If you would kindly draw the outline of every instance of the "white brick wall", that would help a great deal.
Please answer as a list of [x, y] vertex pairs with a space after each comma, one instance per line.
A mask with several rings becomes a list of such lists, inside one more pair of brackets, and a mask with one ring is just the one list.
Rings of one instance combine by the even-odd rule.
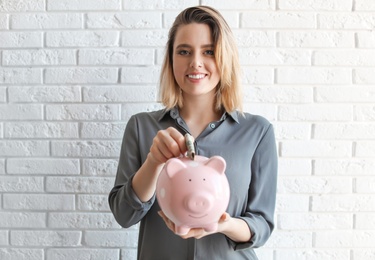
[[113, 185], [123, 132], [128, 119], [133, 113], [158, 109], [157, 86], [168, 30], [176, 14], [185, 7], [200, 4], [212, 5], [224, 14], [237, 39], [242, 62], [245, 105], [247, 111], [263, 115], [275, 124], [280, 160], [275, 232], [266, 245], [257, 251], [261, 260], [364, 260], [375, 259], [375, 77], [375, 0], [273, 0], [265, 1], [219, 0], [152, 1], [140, 0], [7, 0], [0, 3], [0, 259], [11, 260], [119, 259], [136, 260], [137, 226], [122, 230], [109, 212], [107, 194]]

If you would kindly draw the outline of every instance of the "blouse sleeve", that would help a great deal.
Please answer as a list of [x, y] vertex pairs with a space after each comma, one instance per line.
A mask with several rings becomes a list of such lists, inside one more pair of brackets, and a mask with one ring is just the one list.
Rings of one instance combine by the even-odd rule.
[[132, 187], [132, 178], [141, 166], [142, 161], [141, 156], [141, 152], [139, 145], [138, 127], [136, 118], [132, 116], [127, 124], [124, 135], [120, 154], [115, 184], [112, 190], [110, 191], [108, 199], [110, 208], [116, 220], [122, 227], [127, 228], [139, 222], [144, 217], [155, 201], [155, 195], [147, 202], [143, 202], [139, 200]]
[[245, 214], [239, 218], [243, 219], [249, 226], [252, 236], [249, 242], [245, 243], [235, 243], [234, 246], [235, 250], [238, 250], [249, 247], [256, 248], [264, 245], [270, 236], [274, 228], [274, 216], [276, 197], [277, 175], [278, 160], [276, 144], [273, 127], [270, 124], [269, 126], [255, 151], [255, 153], [251, 165], [251, 172], [252, 174], [251, 181], [248, 193], [248, 201]]

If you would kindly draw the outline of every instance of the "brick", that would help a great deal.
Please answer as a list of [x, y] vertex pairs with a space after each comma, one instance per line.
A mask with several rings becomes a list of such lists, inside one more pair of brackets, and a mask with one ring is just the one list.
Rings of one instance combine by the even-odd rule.
[[276, 211], [279, 212], [306, 212], [306, 214], [309, 210], [309, 196], [307, 195], [302, 195], [296, 194], [298, 195], [292, 194], [279, 194], [277, 195], [276, 206]]
[[356, 12], [344, 13], [346, 12], [339, 13], [341, 12], [333, 13], [322, 13], [318, 14], [318, 23], [319, 29], [333, 29], [340, 30], [345, 29], [354, 30], [358, 29], [359, 30], [369, 30], [373, 29], [375, 25], [375, 21], [372, 13], [361, 12], [363, 13]]
[[44, 253], [43, 249], [39, 249], [21, 248], [0, 248], [0, 259], [13, 260], [39, 260], [44, 258]]
[[199, 5], [199, 1], [197, 0], [187, 0], [181, 1], [177, 0], [163, 1], [148, 1], [126, 0], [122, 0], [123, 5], [126, 10], [145, 10], [166, 9], [175, 9], [179, 11], [180, 11], [186, 7]]
[[253, 49], [243, 48], [239, 50], [240, 60], [241, 64], [254, 66], [257, 65], [274, 65], [272, 66], [281, 65], [311, 65], [311, 50], [285, 49]]
[[329, 84], [327, 85], [344, 84], [352, 84], [352, 70], [347, 68], [327, 68], [311, 67], [307, 68], [303, 67], [295, 67], [293, 68], [278, 68], [276, 71], [277, 75], [276, 82], [282, 84], [318, 84], [322, 85]]
[[0, 68], [0, 84], [37, 84], [42, 83], [42, 70], [38, 68], [6, 68], [2, 67], [4, 68]]
[[87, 14], [87, 28], [101, 29], [105, 28], [110, 29], [114, 28], [131, 29], [149, 29], [162, 28], [162, 18], [161, 13], [152, 11], [153, 12], [149, 12], [144, 11], [140, 12], [132, 12], [110, 13], [91, 13]]
[[299, 231], [308, 230], [320, 231], [329, 230], [337, 232], [337, 230], [344, 229], [352, 229], [353, 218], [351, 213], [286, 213], [284, 214], [278, 214], [278, 225], [280, 230], [288, 230], [292, 231], [299, 230]]
[[304, 231], [300, 232], [296, 232], [280, 231], [276, 230], [272, 235], [268, 241], [266, 247], [275, 248], [306, 248], [311, 247], [313, 239], [313, 237], [312, 232], [306, 232]]
[[327, 248], [338, 247], [344, 247], [348, 248], [353, 247], [369, 248], [373, 248], [373, 242], [375, 238], [375, 231], [358, 231], [346, 230], [344, 231], [338, 231], [334, 232], [330, 231], [322, 231], [316, 232], [315, 242], [317, 247]]
[[[90, 213], [68, 212], [64, 213], [60, 212], [50, 212], [48, 216], [48, 221], [49, 225], [48, 227], [52, 229], [88, 229], [116, 229], [114, 228], [120, 229], [120, 227], [115, 220], [112, 213], [102, 213], [104, 212], [96, 213]], [[78, 259], [76, 258], [66, 257], [68, 258], [62, 258], [63, 260], [68, 259]], [[55, 258], [49, 258], [52, 259], [57, 259]], [[103, 259], [102, 257], [98, 259]]]
[[[307, 158], [328, 158], [347, 157], [351, 157], [352, 153], [352, 145], [351, 141], [333, 141], [327, 140], [323, 141], [313, 140], [309, 141], [289, 140], [287, 141], [283, 141], [280, 146], [280, 153], [282, 157]], [[310, 149], [306, 149], [307, 146]]]
[[122, 139], [124, 132], [125, 127], [125, 123], [111, 122], [112, 123], [100, 122], [94, 122], [92, 123], [82, 123], [82, 125], [80, 133], [80, 137], [85, 139], [89, 138], [100, 139]]
[[289, 104], [287, 105], [283, 105], [279, 107], [279, 114], [278, 118], [283, 121], [337, 121], [345, 121], [352, 120], [353, 116], [353, 110], [350, 104], [336, 105], [333, 107], [327, 104], [312, 104], [314, 105], [306, 104], [297, 105]]
[[149, 65], [153, 65], [154, 55], [154, 50], [150, 49], [123, 48], [121, 49], [83, 49], [79, 50], [78, 54], [79, 64], [84, 65], [142, 65], [144, 66]]
[[81, 102], [81, 86], [13, 86], [8, 88], [9, 102], [33, 102], [40, 103], [38, 102], [47, 103], [51, 103], [62, 102], [66, 103], [71, 102]]
[[308, 0], [279, 0], [278, 5], [279, 9], [282, 10], [293, 10], [314, 11], [352, 11], [352, 0], [328, 0], [324, 1]]
[[352, 250], [353, 252], [353, 260], [371, 260], [375, 259], [375, 249], [371, 249], [359, 248], [361, 249], [356, 249]]
[[0, 103], [0, 120], [39, 120], [43, 119], [43, 116], [42, 111], [43, 107], [41, 105], [37, 104], [11, 104], [1, 105]]
[[16, 230], [11, 232], [11, 244], [14, 246], [47, 246], [60, 247], [79, 246], [81, 243], [81, 231], [48, 231], [30, 230], [32, 231], [26, 230]]
[[[32, 229], [39, 228], [45, 228], [46, 226], [46, 213], [38, 212], [11, 212], [1, 211], [0, 214], [1, 224], [1, 228], [10, 228], [14, 229], [25, 228], [34, 228]], [[1, 257], [1, 252], [0, 255]]]
[[63, 11], [91, 10], [99, 11], [112, 10], [118, 10], [121, 8], [120, 1], [116, 0], [108, 0], [104, 1], [100, 0], [82, 0], [78, 1], [64, 0], [48, 0], [47, 3], [47, 10], [50, 11]]
[[51, 176], [46, 178], [46, 191], [56, 193], [87, 193], [106, 194], [113, 188], [114, 178], [110, 177], [71, 177]]
[[119, 106], [112, 104], [74, 104], [52, 105], [46, 105], [46, 116], [47, 120], [101, 120], [105, 121], [114, 120], [118, 120], [120, 116], [119, 113]]
[[43, 45], [43, 36], [42, 32], [7, 32], [4, 31], [0, 32], [0, 48], [18, 48], [37, 47], [42, 47]]
[[336, 160], [328, 159], [318, 159], [314, 160], [314, 175], [323, 175], [330, 176], [328, 175], [347, 176], [356, 176], [373, 175], [375, 167], [375, 161], [373, 158], [365, 159], [359, 159], [351, 158], [350, 160], [344, 159], [334, 159]]
[[240, 49], [244, 47], [246, 48], [253, 47], [260, 47], [258, 48], [267, 47], [275, 47], [276, 45], [276, 33], [267, 31], [246, 30], [242, 29], [236, 29], [232, 31], [234, 32], [233, 33], [237, 44]]
[[243, 107], [244, 107], [244, 112], [247, 112], [253, 114], [260, 115], [266, 118], [270, 121], [275, 121], [277, 117], [277, 108], [275, 104], [255, 104], [245, 103]]
[[70, 259], [94, 259], [101, 260], [99, 259], [113, 260], [117, 260], [119, 256], [119, 249], [94, 248], [73, 248], [75, 249], [69, 248], [52, 248], [47, 251], [46, 254], [47, 259], [61, 260]]
[[338, 194], [352, 193], [352, 179], [349, 177], [326, 177], [304, 176], [283, 176], [278, 179], [278, 192], [282, 194]]
[[357, 157], [374, 158], [375, 154], [375, 141], [371, 140], [372, 141], [358, 141], [356, 142], [355, 151], [355, 156]]
[[359, 11], [375, 11], [375, 3], [371, 0], [356, 0], [354, 3], [354, 10]]
[[279, 122], [274, 125], [276, 139], [281, 140], [307, 140], [310, 138], [311, 134], [311, 124], [307, 123], [281, 122]]
[[374, 84], [375, 82], [375, 69], [371, 68], [356, 68], [358, 69], [354, 69], [354, 79], [353, 79], [355, 84]]
[[81, 195], [77, 195], [77, 200], [78, 198], [77, 205], [77, 209], [83, 211], [90, 211], [97, 212], [99, 211], [110, 212], [110, 210], [108, 202], [108, 195], [96, 195], [98, 194], [92, 195], [83, 194]]
[[286, 158], [288, 159], [283, 158], [279, 158], [278, 163], [278, 174], [281, 176], [307, 176], [312, 175], [312, 169], [311, 160], [309, 159], [304, 159]]
[[122, 230], [120, 231], [86, 231], [84, 234], [83, 241], [86, 245], [94, 247], [119, 247], [123, 248], [132, 247], [137, 247], [138, 242], [138, 231], [129, 230], [129, 231]]
[[2, 176], [2, 180], [0, 184], [0, 191], [9, 193], [10, 192], [14, 193], [15, 192], [43, 192], [44, 188], [44, 181], [42, 177], [28, 177]]
[[335, 249], [329, 248], [331, 249], [308, 248], [294, 248], [290, 249], [281, 249], [276, 251], [275, 255], [277, 259], [300, 260], [330, 260], [334, 259], [347, 260], [351, 260], [351, 256], [350, 249], [340, 249], [342, 248]]
[[27, 14], [24, 13], [20, 14], [14, 14], [10, 16], [10, 21], [11, 29], [76, 29], [83, 28], [83, 19], [82, 14], [76, 13], [37, 13]]
[[[274, 70], [271, 68], [256, 68], [249, 66], [242, 66], [242, 83], [245, 85], [266, 84], [273, 84], [274, 82]], [[244, 86], [244, 91], [247, 92], [253, 90], [247, 86]]]
[[137, 257], [137, 248], [125, 248], [121, 249], [121, 259], [136, 259]]
[[52, 175], [80, 175], [80, 163], [78, 159], [73, 159], [51, 158], [33, 158], [8, 158], [7, 161], [7, 174], [21, 174]]
[[9, 27], [8, 19], [8, 15], [6, 14], [0, 14], [0, 29], [8, 29]]
[[307, 48], [355, 48], [355, 36], [353, 32], [333, 31], [326, 31], [322, 32], [318, 31], [291, 32], [287, 31], [278, 31], [279, 46], [282, 47]]
[[46, 66], [55, 65], [76, 65], [75, 50], [41, 49], [36, 50], [17, 50], [3, 51], [3, 66], [35, 66], [42, 65]]
[[375, 106], [373, 105], [357, 105], [355, 106], [354, 107], [354, 117], [356, 121], [368, 121], [370, 122], [375, 121]]
[[122, 32], [121, 37], [121, 46], [128, 47], [165, 47], [165, 45], [167, 41], [167, 36], [168, 32], [169, 31], [160, 29], [148, 30], [139, 30], [133, 29], [131, 30], [126, 30]]
[[17, 0], [13, 1], [3, 1], [0, 6], [0, 12], [6, 12], [4, 13], [11, 12], [21, 12], [40, 11], [44, 11], [45, 9], [44, 10], [45, 3], [44, 5], [45, 0], [32, 0], [24, 1], [20, 0]]
[[348, 66], [352, 67], [375, 66], [374, 58], [375, 60], [375, 51], [367, 50], [361, 50], [339, 50], [319, 51], [315, 51], [313, 55], [313, 65], [322, 66]]
[[118, 68], [86, 68], [80, 67], [82, 68], [47, 68], [45, 71], [45, 83], [60, 84], [66, 83], [67, 84], [78, 84], [83, 83], [81, 84], [98, 83], [96, 84], [105, 83], [117, 83], [118, 79]]
[[7, 100], [7, 88], [5, 87], [0, 87], [0, 103], [5, 103]]
[[375, 33], [371, 31], [367, 32], [358, 32], [356, 33], [357, 37], [357, 43], [359, 48], [375, 48]]
[[[321, 195], [312, 197], [311, 206], [311, 211], [322, 212], [369, 212], [375, 210], [375, 199], [370, 195], [349, 194], [345, 195], [342, 194], [338, 195], [333, 195]], [[366, 192], [364, 188], [360, 190]]]
[[151, 83], [155, 84], [158, 83], [160, 75], [160, 68], [158, 67], [152, 67], [148, 66], [146, 67], [123, 67], [121, 71], [121, 83], [135, 84], [136, 83]]
[[241, 6], [242, 9], [267, 10], [275, 10], [276, 5], [275, 0], [265, 1], [248, 1], [234, 0], [229, 2], [225, 1], [203, 0], [201, 4], [206, 5], [213, 6], [218, 9], [233, 9], [234, 6]]
[[315, 91], [316, 95], [316, 101], [320, 103], [349, 103], [353, 102], [358, 103], [368, 103], [375, 102], [375, 92], [373, 86], [363, 86], [357, 85], [355, 86], [328, 86], [330, 87], [321, 86], [317, 87]]
[[[370, 177], [364, 176], [362, 177], [357, 177], [355, 180], [355, 189], [357, 193], [367, 193], [374, 194], [375, 192], [375, 179], [374, 177]], [[369, 200], [374, 202], [369, 204], [371, 205], [368, 210], [370, 210], [375, 211], [375, 197]]]
[[115, 47], [119, 45], [119, 33], [116, 31], [60, 31], [55, 32], [51, 31], [46, 31], [46, 46], [49, 47]]
[[21, 138], [19, 139], [26, 138], [53, 138], [51, 139], [60, 138], [78, 138], [79, 136], [78, 123], [53, 122], [25, 122], [27, 123], [21, 122], [16, 122], [14, 123], [6, 123], [4, 131], [7, 138]]
[[54, 210], [71, 211], [75, 209], [75, 195], [50, 194], [4, 194], [3, 199], [4, 203], [3, 208], [9, 210], [42, 210], [49, 211]]
[[[0, 230], [0, 246], [4, 246], [9, 245], [9, 238], [8, 240], [9, 234], [7, 230]], [[1, 248], [0, 251], [1, 253]]]
[[139, 102], [152, 102], [156, 101], [157, 97], [157, 89], [153, 86], [129, 85], [124, 86], [102, 86], [84, 87], [82, 93], [83, 91], [83, 98], [85, 102], [103, 102], [108, 103], [115, 102], [113, 103]]
[[40, 156], [49, 156], [49, 141], [29, 140], [20, 141], [16, 140], [3, 140], [5, 141], [0, 140], [0, 156], [27, 156], [31, 157]]
[[286, 29], [290, 28], [292, 29], [296, 28], [301, 29], [311, 29], [316, 28], [317, 21], [314, 13], [304, 12], [292, 12], [280, 11], [274, 12], [268, 11], [270, 12], [243, 12], [241, 22], [242, 28], [265, 29]]
[[53, 156], [73, 157], [98, 157], [96, 156], [105, 157], [118, 157], [120, 153], [121, 141], [85, 141], [52, 141], [51, 147], [51, 151]]
[[359, 123], [326, 123], [322, 124], [315, 124], [313, 133], [314, 139], [328, 139], [332, 140], [336, 139], [345, 140], [352, 140], [375, 139], [375, 123], [365, 123], [367, 124]]
[[5, 159], [0, 159], [0, 174], [5, 174]]
[[[311, 103], [314, 97], [313, 88], [308, 87], [292, 86], [274, 86], [264, 85], [254, 86], [244, 88], [244, 101], [254, 103], [254, 102], [267, 103]], [[254, 78], [258, 76], [253, 74]]]
[[362, 230], [374, 230], [375, 228], [375, 213], [373, 212], [368, 212], [362, 211], [364, 212], [357, 212], [355, 215], [355, 229]]
[[83, 159], [83, 166], [82, 175], [99, 176], [115, 176], [117, 171], [118, 161], [117, 159], [110, 159], [101, 158], [97, 159]]

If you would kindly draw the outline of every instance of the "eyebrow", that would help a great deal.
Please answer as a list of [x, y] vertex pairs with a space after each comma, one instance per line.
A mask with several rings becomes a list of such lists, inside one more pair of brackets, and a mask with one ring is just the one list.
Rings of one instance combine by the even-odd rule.
[[[192, 48], [192, 46], [188, 44], [178, 44], [180, 45], [176, 46], [176, 49], [181, 48]], [[206, 45], [202, 45], [201, 48], [213, 48], [214, 46], [214, 44], [204, 44]]]

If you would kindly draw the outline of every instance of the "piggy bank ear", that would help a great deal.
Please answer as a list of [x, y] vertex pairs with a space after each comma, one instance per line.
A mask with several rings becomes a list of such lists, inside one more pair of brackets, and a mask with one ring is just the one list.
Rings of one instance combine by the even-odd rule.
[[181, 160], [176, 158], [171, 158], [173, 159], [170, 159], [166, 162], [165, 167], [166, 174], [171, 178], [178, 172], [183, 169], [187, 167]]
[[220, 173], [221, 174], [225, 172], [226, 167], [226, 163], [224, 159], [222, 157], [218, 156], [214, 156], [210, 158], [210, 159], [205, 162], [205, 165], [210, 167], [214, 169]]

